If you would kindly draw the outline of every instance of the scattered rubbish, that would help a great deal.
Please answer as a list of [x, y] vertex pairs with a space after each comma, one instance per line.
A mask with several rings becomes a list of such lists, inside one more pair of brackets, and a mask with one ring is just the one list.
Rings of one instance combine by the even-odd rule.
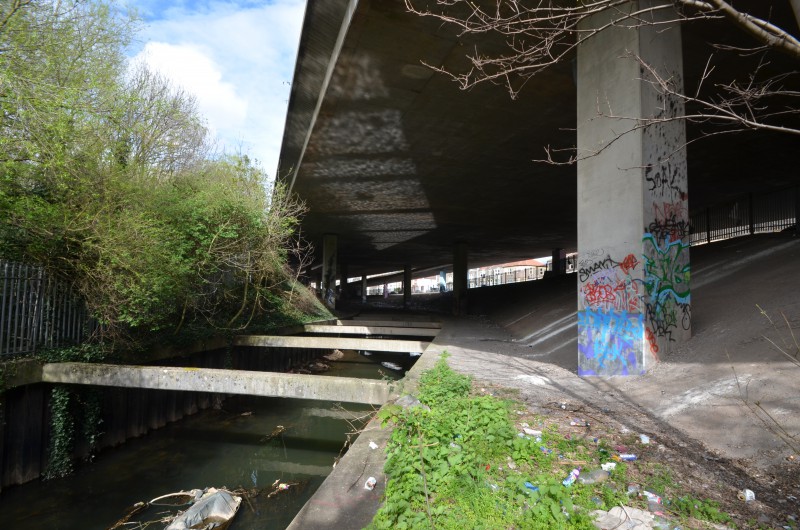
[[581, 419], [573, 419], [570, 423], [571, 426], [575, 426], [588, 427], [591, 425], [586, 421]]
[[524, 427], [523, 430], [524, 433], [531, 436], [537, 437], [542, 435], [542, 431], [531, 429], [527, 427]]
[[648, 501], [648, 502], [652, 502], [658, 504], [662, 504], [662, 498], [659, 496], [649, 491], [645, 490], [644, 489], [643, 493], [646, 497]]
[[277, 425], [275, 429], [269, 434], [264, 437], [260, 440], [261, 443], [268, 442], [280, 435], [281, 435], [286, 431], [285, 427], [281, 425]]
[[752, 490], [748, 489], [744, 489], [744, 490], [739, 491], [738, 496], [739, 500], [746, 502], [749, 502], [755, 500], [755, 494]]
[[650, 437], [644, 434], [640, 434], [640, 442], [645, 445], [650, 443]]
[[326, 372], [330, 370], [330, 366], [324, 363], [320, 362], [309, 363], [308, 367], [311, 373], [321, 373]]
[[626, 453], [622, 453], [618, 455], [616, 455], [613, 457], [615, 460], [624, 461], [633, 461], [637, 460], [637, 456], [634, 454]]
[[494, 491], [498, 491], [499, 490], [499, 486], [497, 484], [493, 484], [489, 483], [489, 487]]
[[461, 448], [461, 446], [453, 442], [450, 442], [450, 447], [456, 449], [460, 450]]
[[609, 472], [613, 471], [616, 467], [616, 462], [609, 462], [601, 464], [601, 469], [605, 471]]
[[629, 433], [631, 431], [626, 427], [624, 426], [620, 428], [620, 433], [625, 434]]
[[420, 357], [422, 354], [422, 352], [411, 352], [409, 353], [410, 357]]
[[421, 403], [416, 397], [407, 394], [396, 400], [395, 404], [404, 408], [410, 408], [421, 407], [425, 410], [431, 410], [428, 406]]
[[509, 469], [514, 470], [515, 470], [517, 466], [516, 465], [513, 461], [510, 456], [508, 457], [507, 458], [507, 465]]
[[643, 494], [647, 499], [649, 511], [659, 515], [663, 515], [662, 506], [663, 502], [661, 497], [644, 489]]
[[334, 349], [330, 354], [322, 356], [325, 359], [329, 361], [337, 361], [343, 358], [344, 357], [344, 353], [340, 350], [338, 349]]
[[524, 484], [525, 488], [531, 491], [539, 491], [539, 488], [531, 483], [526, 481]]
[[643, 530], [652, 528], [651, 524], [654, 518], [652, 514], [639, 509], [625, 506], [616, 506], [607, 511], [597, 510], [590, 512], [590, 514], [594, 520], [594, 524], [597, 528], [608, 529]]
[[368, 490], [373, 490], [377, 482], [377, 481], [375, 477], [369, 477], [365, 483], [364, 489]]
[[640, 486], [636, 484], [629, 484], [626, 492], [628, 496], [634, 495], [635, 493], [637, 496], [640, 490]]
[[599, 497], [592, 497], [590, 501], [599, 506], [602, 506], [603, 502]]
[[235, 515], [241, 503], [242, 498], [234, 495], [224, 490], [219, 490], [210, 487], [202, 496], [194, 502], [190, 508], [176, 516], [164, 530], [182, 530], [192, 528], [203, 528], [209, 530], [226, 526]]
[[542, 452], [546, 454], [550, 454], [553, 452], [552, 449], [546, 448], [545, 446], [541, 446], [539, 447]]
[[278, 494], [279, 492], [288, 490], [292, 486], [298, 485], [298, 483], [281, 483], [277, 478], [272, 485], [272, 491], [266, 497], [271, 498]]
[[372, 449], [373, 450], [378, 448], [378, 446], [374, 441], [370, 441], [369, 444], [370, 449]]
[[610, 474], [609, 472], [601, 469], [595, 470], [587, 474], [583, 474], [578, 477], [578, 482], [585, 484], [593, 484], [603, 482], [609, 478]]
[[572, 485], [578, 478], [580, 474], [580, 470], [576, 468], [570, 472], [570, 473], [562, 482], [562, 484], [566, 487], [568, 487]]
[[383, 361], [382, 363], [381, 361], [381, 365], [389, 369], [397, 371], [403, 371], [403, 368], [399, 365], [398, 364], [387, 361]]
[[562, 409], [566, 409], [566, 404], [567, 406], [566, 402], [562, 402], [561, 404], [560, 402], [560, 408]]
[[361, 354], [365, 356], [371, 356], [372, 354], [372, 352], [366, 351], [362, 351]]

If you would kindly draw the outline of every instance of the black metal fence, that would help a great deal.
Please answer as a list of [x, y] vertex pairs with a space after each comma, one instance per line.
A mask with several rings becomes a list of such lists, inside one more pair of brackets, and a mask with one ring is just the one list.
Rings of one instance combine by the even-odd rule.
[[800, 186], [760, 194], [749, 193], [730, 202], [719, 204], [690, 214], [691, 245], [704, 244], [719, 240], [760, 233], [775, 232], [798, 227], [800, 214]]
[[35, 353], [38, 349], [62, 346], [79, 342], [84, 339], [91, 326], [84, 303], [73, 291], [72, 287], [49, 277], [41, 267], [0, 260], [0, 294], [0, 355], [11, 355]]

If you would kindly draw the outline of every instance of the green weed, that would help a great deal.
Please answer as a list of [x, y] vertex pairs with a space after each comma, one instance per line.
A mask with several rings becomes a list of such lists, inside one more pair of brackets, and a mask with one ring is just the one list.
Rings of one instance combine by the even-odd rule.
[[[394, 427], [387, 449], [386, 473], [389, 477], [383, 504], [368, 529], [463, 529], [543, 529], [557, 528], [594, 529], [590, 511], [622, 505], [646, 507], [645, 498], [628, 497], [629, 465], [619, 461], [606, 481], [590, 484], [577, 481], [568, 486], [563, 482], [573, 468], [580, 467], [586, 473], [613, 459], [612, 449], [606, 441], [560, 433], [558, 424], [525, 414], [525, 421], [534, 423], [534, 435], [522, 433], [514, 424], [521, 417], [513, 411], [524, 407], [517, 403], [483, 394], [471, 393], [471, 379], [450, 370], [445, 357], [421, 377], [418, 398], [426, 407], [387, 406], [379, 413], [382, 420]], [[684, 497], [670, 508], [683, 519], [689, 517], [718, 522], [730, 521], [713, 502]], [[648, 476], [646, 488], [673, 493], [675, 484], [667, 468], [655, 465], [643, 468]]]

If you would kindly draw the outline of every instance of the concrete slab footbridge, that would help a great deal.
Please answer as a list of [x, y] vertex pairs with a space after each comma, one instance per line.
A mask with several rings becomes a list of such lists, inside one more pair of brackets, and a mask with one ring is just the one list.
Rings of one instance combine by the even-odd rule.
[[[390, 398], [391, 386], [388, 381], [303, 374], [206, 368], [159, 366], [139, 366], [92, 363], [65, 362], [43, 364], [41, 382], [67, 384], [149, 389], [206, 392], [236, 395], [306, 399], [382, 405]], [[263, 348], [332, 350], [343, 349], [412, 354], [420, 354], [430, 345], [429, 341], [376, 338], [357, 338], [352, 335], [375, 336], [407, 336], [433, 338], [438, 333], [440, 325], [432, 322], [422, 323], [390, 321], [365, 321], [365, 325], [349, 325], [344, 321], [337, 321], [337, 325], [305, 325], [304, 331], [323, 336], [236, 336], [233, 341], [233, 346]], [[253, 355], [270, 355], [268, 352], [253, 352]], [[349, 337], [332, 336], [345, 334]], [[415, 323], [426, 326], [415, 327]]]
[[[315, 243], [316, 253], [308, 274], [317, 281], [327, 302], [335, 304], [336, 282], [362, 276], [362, 297], [368, 275], [402, 270], [406, 305], [410, 302], [411, 278], [453, 271], [453, 312], [466, 313], [467, 269], [553, 254], [555, 274], [562, 273], [564, 252], [578, 252], [578, 356], [581, 375], [640, 374], [691, 335], [690, 241], [690, 214], [744, 193], [796, 185], [797, 136], [770, 133], [730, 134], [708, 122], [679, 119], [697, 110], [691, 102], [656, 89], [655, 74], [679, 91], [703, 96], [724, 80], [746, 79], [757, 61], [760, 73], [797, 71], [794, 60], [777, 53], [747, 57], [726, 55], [708, 39], [728, 42], [731, 50], [753, 48], [751, 37], [720, 19], [681, 24], [672, 1], [638, 0], [612, 8], [634, 14], [637, 24], [616, 24], [581, 43], [567, 59], [527, 80], [513, 101], [502, 86], [484, 83], [465, 91], [436, 68], [462, 74], [472, 68], [466, 56], [472, 50], [487, 56], [508, 52], [506, 39], [486, 33], [470, 34], [407, 11], [405, 3], [392, 0], [335, 0], [307, 4], [280, 158], [279, 179], [310, 208], [302, 223], [303, 236]], [[736, 5], [784, 27], [797, 28], [789, 3], [751, 0]], [[578, 162], [564, 165], [532, 162], [546, 157], [547, 148], [571, 148]], [[585, 21], [587, 30], [606, 26], [610, 12], [602, 12]], [[441, 9], [435, 2], [418, 1], [420, 9]], [[781, 82], [797, 84], [793, 76]], [[713, 72], [706, 70], [713, 55]]]

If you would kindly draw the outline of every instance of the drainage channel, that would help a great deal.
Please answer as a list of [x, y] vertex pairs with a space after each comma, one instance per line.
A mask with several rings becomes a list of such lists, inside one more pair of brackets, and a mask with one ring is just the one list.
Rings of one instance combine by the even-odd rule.
[[[249, 493], [229, 530], [284, 529], [322, 483], [343, 451], [348, 432], [358, 429], [376, 406], [330, 401], [240, 395], [227, 398], [219, 409], [206, 410], [113, 449], [100, 453], [92, 464], [81, 466], [71, 477], [30, 483], [4, 490], [0, 496], [0, 526], [18, 529], [48, 529], [111, 528], [135, 502], [150, 500], [170, 492], [211, 486], [245, 490]], [[364, 350], [340, 349], [336, 361], [322, 360], [329, 369], [320, 377], [334, 377], [394, 380], [401, 378], [414, 359], [409, 353]], [[165, 528], [165, 523], [145, 524], [168, 517], [163, 508], [152, 507], [129, 520], [146, 525], [127, 524], [119, 528]], [[401, 370], [388, 369], [380, 363], [400, 364]], [[273, 484], [286, 484], [287, 489], [276, 489]], [[388, 333], [379, 336], [396, 338]]]

